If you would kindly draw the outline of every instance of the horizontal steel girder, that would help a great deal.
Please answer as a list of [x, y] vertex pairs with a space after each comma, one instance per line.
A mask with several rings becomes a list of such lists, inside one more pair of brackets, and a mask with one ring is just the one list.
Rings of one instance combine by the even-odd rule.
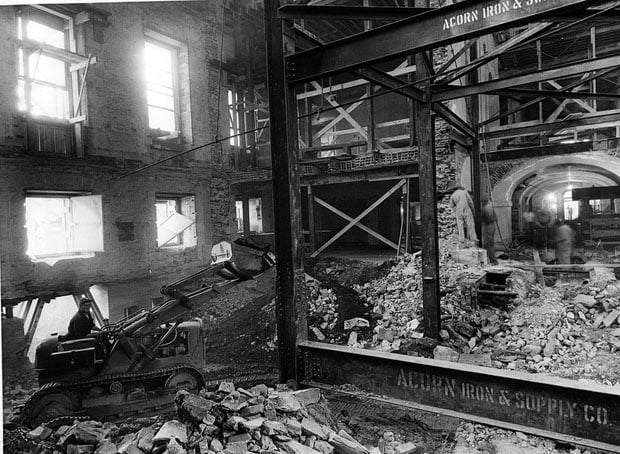
[[543, 82], [550, 79], [561, 79], [561, 78], [598, 70], [620, 66], [620, 55], [608, 57], [588, 60], [579, 62], [575, 62], [549, 69], [545, 69], [521, 75], [484, 82], [469, 86], [462, 87], [460, 86], [438, 92], [432, 94], [432, 98], [433, 102], [438, 102], [470, 96], [522, 85], [532, 83]]
[[337, 19], [360, 20], [397, 20], [417, 15], [421, 13], [428, 12], [431, 8], [394, 7], [360, 6], [341, 6], [285, 5], [278, 9], [278, 17], [284, 19]]
[[289, 56], [286, 60], [287, 79], [289, 83], [296, 83], [329, 75], [368, 65], [395, 57], [407, 55], [494, 31], [550, 17], [558, 13], [603, 3], [603, 0], [469, 0], [440, 8], [409, 18], [405, 19]]
[[[423, 102], [426, 94], [418, 88], [411, 86], [400, 87], [404, 84], [400, 79], [372, 67], [356, 69], [354, 72], [358, 75], [372, 82], [385, 88], [394, 90], [398, 93], [411, 99]], [[432, 110], [450, 124], [472, 139], [477, 139], [476, 131], [464, 120], [441, 103], [432, 103]]]
[[448, 415], [564, 440], [614, 452], [620, 452], [620, 393], [617, 388], [551, 377], [502, 370], [459, 363], [310, 342], [298, 344], [299, 365], [298, 378], [304, 385], [333, 387], [348, 384], [381, 398]]

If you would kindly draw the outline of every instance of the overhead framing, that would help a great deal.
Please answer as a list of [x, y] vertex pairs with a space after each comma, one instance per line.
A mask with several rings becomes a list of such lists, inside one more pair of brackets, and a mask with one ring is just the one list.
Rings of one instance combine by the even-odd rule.
[[[547, 30], [548, 24], [560, 19], [588, 17], [594, 6], [605, 3], [604, 7], [619, 7], [620, 3], [601, 0], [471, 0], [431, 10], [365, 32], [290, 55], [267, 53], [270, 65], [275, 62], [284, 72], [269, 80], [270, 99], [283, 99], [293, 96], [294, 86], [340, 73], [353, 73], [373, 83], [393, 90], [413, 100], [417, 107], [416, 119], [429, 118], [433, 109], [451, 125], [473, 139], [475, 151], [483, 136], [487, 139], [504, 137], [506, 132], [499, 129], [485, 130], [481, 128], [492, 120], [467, 124], [463, 119], [436, 108], [442, 101], [468, 96], [475, 100], [484, 95], [513, 90], [520, 84], [539, 83], [568, 74], [588, 74], [584, 77], [595, 79], [598, 75], [615, 70], [620, 64], [619, 56], [608, 56], [575, 63], [469, 86], [452, 86], [448, 84], [488, 61], [489, 56], [482, 56], [465, 70], [455, 73], [445, 66], [433, 74], [426, 51], [448, 44], [470, 40], [464, 47], [469, 48], [478, 37], [500, 30], [532, 22], [546, 22], [530, 33], [531, 37]], [[425, 324], [425, 336], [436, 337], [439, 327], [439, 277], [436, 244], [437, 221], [434, 179], [434, 140], [431, 122], [423, 128], [417, 123], [418, 135], [426, 130], [427, 134], [417, 138], [420, 151], [419, 174], [421, 205], [427, 231], [422, 237], [423, 310], [426, 319], [435, 319], [436, 323]], [[599, 122], [617, 122], [620, 114], [612, 111], [586, 114], [575, 120], [525, 126], [521, 132], [559, 130], [570, 127], [577, 128]], [[376, 68], [379, 64], [392, 58], [416, 55], [417, 81], [406, 83]], [[290, 128], [296, 129], [293, 112], [288, 112], [288, 119], [272, 116], [272, 137], [287, 124], [287, 140], [271, 150], [274, 159], [297, 149], [296, 135]], [[276, 223], [297, 235], [289, 215], [297, 216], [301, 212], [297, 196], [293, 191], [289, 197], [278, 196], [287, 200], [286, 217], [279, 216], [276, 203]], [[284, 313], [278, 315], [291, 321], [290, 314], [305, 312], [304, 302], [278, 290], [277, 300]], [[278, 262], [278, 280], [292, 282], [301, 267], [301, 260], [291, 262], [288, 255]], [[276, 0], [266, 0], [266, 21], [276, 23]], [[301, 9], [286, 8], [280, 14], [282, 18], [300, 13]], [[425, 0], [415, 0], [415, 8], [429, 7]], [[523, 147], [523, 154], [532, 156], [539, 151]], [[575, 87], [558, 86], [558, 93], [568, 92]], [[274, 180], [277, 173], [296, 170], [274, 167]], [[298, 320], [287, 325], [287, 330], [295, 330], [299, 324]], [[474, 177], [474, 189], [480, 185], [479, 171]], [[281, 380], [299, 378], [281, 372]], [[510, 48], [513, 42], [498, 51], [494, 58]], [[273, 35], [270, 39], [283, 41], [283, 35]], [[294, 351], [298, 344], [287, 346], [286, 352]], [[288, 339], [301, 339], [288, 332]], [[299, 365], [302, 360], [298, 355], [294, 361]], [[511, 152], [511, 158], [518, 156], [520, 152]], [[311, 15], [313, 10], [308, 7], [304, 10]], [[617, 11], [612, 11], [611, 17], [617, 17]], [[476, 152], [473, 160], [480, 162]], [[539, 97], [550, 95], [541, 92]]]

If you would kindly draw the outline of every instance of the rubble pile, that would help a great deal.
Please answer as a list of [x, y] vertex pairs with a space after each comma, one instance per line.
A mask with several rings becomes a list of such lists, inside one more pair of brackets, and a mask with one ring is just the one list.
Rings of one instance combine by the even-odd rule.
[[414, 452], [417, 447], [411, 443], [398, 443], [392, 434], [387, 433], [379, 439], [375, 448], [366, 448], [345, 431], [331, 428], [337, 426], [330, 414], [319, 390], [315, 388], [294, 391], [280, 384], [276, 390], [260, 384], [249, 389], [237, 388], [231, 382], [223, 382], [215, 393], [203, 390], [199, 396], [180, 390], [175, 397], [177, 410], [176, 419], [144, 418], [120, 425], [90, 421], [75, 420], [56, 429], [43, 425], [31, 430], [5, 432], [5, 449], [12, 453], [121, 454], [216, 454], [275, 453], [300, 454], [407, 454]]

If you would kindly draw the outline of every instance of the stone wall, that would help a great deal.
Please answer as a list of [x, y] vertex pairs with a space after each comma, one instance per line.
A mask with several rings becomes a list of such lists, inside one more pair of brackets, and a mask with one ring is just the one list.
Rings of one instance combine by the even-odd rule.
[[[218, 120], [223, 126], [226, 121], [226, 107], [220, 116], [217, 105], [220, 73], [207, 63], [218, 56], [221, 14], [208, 3], [199, 15], [183, 7], [169, 3], [122, 3], [97, 5], [107, 23], [87, 21], [76, 27], [77, 51], [84, 55], [92, 54], [98, 61], [89, 68], [83, 100], [85, 157], [35, 156], [26, 154], [25, 118], [17, 109], [17, 7], [0, 7], [0, 57], [4, 64], [0, 72], [0, 234], [2, 298], [16, 298], [29, 293], [145, 278], [161, 275], [176, 275], [209, 262], [211, 244], [229, 238], [234, 212], [231, 208], [230, 184], [221, 167], [229, 161], [226, 146], [209, 146], [161, 165], [121, 178], [125, 174], [138, 167], [171, 156], [176, 152], [213, 141]], [[33, 261], [26, 255], [27, 243], [24, 200], [26, 190], [82, 191], [102, 195], [104, 251], [95, 253], [94, 257], [61, 260], [53, 265]], [[144, 36], [147, 29], [182, 43], [179, 62], [180, 77], [186, 81], [181, 86], [180, 107], [183, 144], [155, 146], [149, 135], [143, 67]], [[196, 246], [158, 249], [156, 242], [155, 194], [194, 194], [196, 207]], [[213, 169], [218, 169], [216, 178], [212, 178]]]

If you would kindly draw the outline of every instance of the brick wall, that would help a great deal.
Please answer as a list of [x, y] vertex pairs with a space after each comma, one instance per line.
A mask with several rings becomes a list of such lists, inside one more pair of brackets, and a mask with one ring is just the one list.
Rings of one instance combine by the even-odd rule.
[[[226, 119], [225, 112], [218, 117], [217, 95], [219, 73], [208, 65], [208, 61], [217, 55], [220, 19], [211, 6], [205, 6], [204, 14], [193, 14], [180, 6], [162, 3], [138, 4], [125, 3], [96, 5], [109, 13], [108, 27], [87, 22], [79, 26], [76, 34], [80, 53], [96, 55], [98, 62], [89, 69], [85, 94], [85, 158], [29, 156], [25, 155], [24, 124], [16, 108], [17, 62], [16, 7], [0, 7], [0, 59], [4, 62], [0, 74], [0, 225], [1, 277], [3, 298], [18, 297], [26, 292], [44, 291], [165, 275], [177, 275], [209, 261], [211, 244], [229, 237], [233, 213], [229, 182], [219, 170], [216, 178], [211, 178], [213, 169], [228, 161], [225, 148], [208, 146], [187, 156], [124, 178], [119, 176], [139, 166], [172, 155], [174, 150], [153, 149], [149, 138], [145, 90], [141, 68], [145, 30], [153, 30], [184, 44], [188, 61], [181, 64], [181, 76], [185, 75], [189, 83], [183, 89], [181, 103], [183, 136], [192, 141], [185, 148], [206, 143], [214, 139], [217, 118]], [[24, 189], [81, 190], [103, 195], [104, 251], [91, 258], [62, 260], [52, 265], [33, 262], [26, 254]], [[196, 223], [197, 245], [185, 249], [156, 248], [155, 193], [194, 194], [196, 202]]]

